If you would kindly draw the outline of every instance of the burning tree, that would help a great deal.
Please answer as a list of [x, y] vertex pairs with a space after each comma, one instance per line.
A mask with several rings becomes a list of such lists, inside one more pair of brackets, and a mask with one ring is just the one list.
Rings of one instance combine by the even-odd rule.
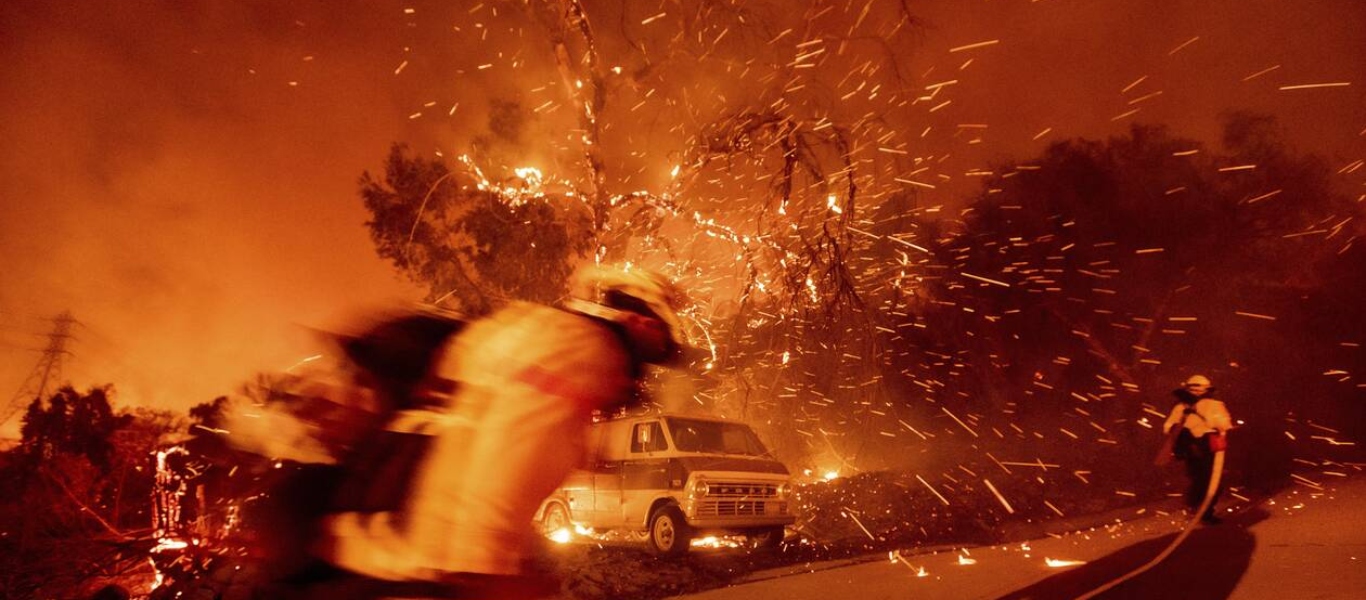
[[[913, 279], [902, 276], [893, 290], [884, 285], [885, 264], [867, 260], [871, 249], [898, 243], [881, 241], [872, 212], [887, 197], [914, 205], [917, 182], [909, 178], [916, 165], [900, 132], [929, 108], [943, 86], [919, 87], [906, 76], [900, 63], [912, 52], [915, 21], [902, 2], [872, 2], [860, 7], [809, 6], [794, 12], [787, 3], [679, 3], [648, 12], [639, 4], [595, 5], [567, 1], [523, 3], [520, 11], [472, 10], [477, 28], [514, 33], [523, 43], [504, 67], [522, 87], [493, 98], [483, 124], [469, 123], [468, 150], [455, 161], [414, 157], [395, 149], [382, 177], [366, 174], [361, 184], [378, 250], [430, 291], [430, 296], [477, 314], [508, 298], [555, 299], [573, 262], [630, 259], [662, 268], [683, 279], [698, 301], [689, 316], [699, 339], [714, 352], [709, 366], [721, 383], [708, 394], [734, 414], [763, 418], [772, 409], [804, 406], [778, 392], [808, 371], [824, 382], [822, 394], [845, 397], [838, 381], [874, 377], [885, 348], [869, 331], [886, 320], [874, 307], [881, 295], [906, 293]], [[485, 46], [492, 56], [508, 41], [490, 37]], [[833, 71], [844, 75], [836, 87], [824, 82]], [[526, 163], [555, 164], [556, 169], [532, 170]]]

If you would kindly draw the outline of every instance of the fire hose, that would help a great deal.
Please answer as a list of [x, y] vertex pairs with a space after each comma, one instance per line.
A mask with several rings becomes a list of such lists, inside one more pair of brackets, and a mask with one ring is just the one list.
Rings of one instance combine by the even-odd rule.
[[1198, 525], [1202, 517], [1211, 506], [1220, 482], [1225, 456], [1225, 450], [1221, 449], [1215, 452], [1210, 480], [1202, 503], [1181, 532], [1163, 551], [1147, 563], [1091, 591], [1076, 598], [1076, 600], [1089, 600], [1149, 570], [1169, 557], [1174, 551], [1191, 533]]

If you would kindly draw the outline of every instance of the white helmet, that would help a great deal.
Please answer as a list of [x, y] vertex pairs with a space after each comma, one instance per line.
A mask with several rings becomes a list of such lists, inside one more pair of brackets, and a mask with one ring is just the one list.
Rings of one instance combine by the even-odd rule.
[[1209, 378], [1202, 375], [1197, 374], [1191, 376], [1184, 382], [1183, 387], [1197, 395], [1202, 394], [1209, 390], [1212, 384]]
[[683, 303], [684, 297], [668, 278], [649, 270], [631, 266], [610, 266], [594, 265], [579, 270], [571, 281], [569, 299], [563, 304], [566, 309], [610, 322], [619, 326], [630, 344], [632, 351], [641, 362], [656, 364], [671, 364], [679, 358], [687, 341], [683, 333], [677, 311]]

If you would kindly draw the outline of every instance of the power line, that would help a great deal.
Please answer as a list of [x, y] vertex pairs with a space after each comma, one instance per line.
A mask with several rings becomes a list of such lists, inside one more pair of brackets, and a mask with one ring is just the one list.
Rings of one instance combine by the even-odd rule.
[[51, 388], [55, 388], [60, 383], [64, 357], [70, 354], [66, 349], [67, 340], [72, 339], [71, 328], [77, 322], [68, 310], [52, 318], [53, 330], [47, 335], [48, 343], [39, 361], [30, 372], [23, 383], [0, 413], [0, 427], [6, 423], [35, 399], [41, 400], [46, 397]]

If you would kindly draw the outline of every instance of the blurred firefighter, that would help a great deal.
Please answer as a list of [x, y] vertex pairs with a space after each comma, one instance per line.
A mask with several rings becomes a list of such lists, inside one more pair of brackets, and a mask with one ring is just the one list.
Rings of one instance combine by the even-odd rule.
[[[1175, 457], [1185, 462], [1189, 485], [1185, 495], [1185, 501], [1192, 511], [1198, 510], [1205, 498], [1213, 471], [1215, 453], [1227, 449], [1227, 433], [1232, 427], [1231, 417], [1224, 403], [1213, 397], [1214, 389], [1210, 380], [1202, 375], [1192, 375], [1173, 393], [1177, 400], [1164, 424], [1163, 431], [1170, 435], [1176, 435], [1172, 450]], [[1216, 490], [1207, 510], [1201, 516], [1202, 521], [1211, 524], [1219, 523], [1215, 508], [1221, 490]]]
[[470, 324], [448, 340], [437, 355], [418, 394], [426, 401], [395, 416], [385, 429], [425, 441], [421, 459], [416, 462], [397, 510], [344, 512], [327, 517], [314, 554], [352, 577], [327, 597], [368, 597], [355, 590], [370, 587], [376, 597], [534, 598], [556, 594], [559, 585], [547, 579], [525, 575], [525, 566], [538, 539], [532, 525], [540, 504], [580, 462], [585, 451], [586, 428], [594, 411], [609, 412], [643, 402], [642, 379], [648, 365], [674, 366], [680, 362], [684, 344], [677, 313], [682, 297], [669, 280], [639, 268], [589, 267], [575, 275], [568, 300], [559, 307], [516, 303]]

